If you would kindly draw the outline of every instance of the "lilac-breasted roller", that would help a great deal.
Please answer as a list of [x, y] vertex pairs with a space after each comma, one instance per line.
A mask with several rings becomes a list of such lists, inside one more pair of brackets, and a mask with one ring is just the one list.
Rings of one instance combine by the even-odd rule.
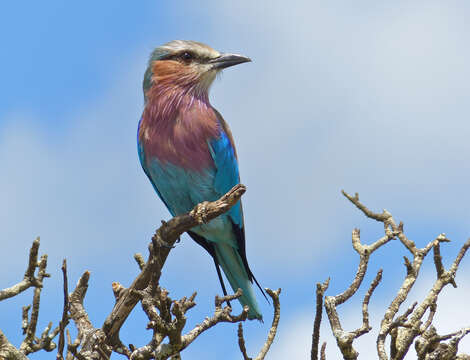
[[[173, 216], [188, 212], [196, 205], [204, 201], [213, 201], [219, 198], [239, 182], [239, 172], [236, 151], [230, 129], [220, 114], [209, 102], [209, 89], [217, 74], [225, 68], [252, 60], [241, 55], [221, 53], [202, 43], [191, 41], [176, 40], [159, 47], [152, 52], [144, 77], [143, 86], [145, 106], [138, 128], [138, 147], [139, 157], [143, 168], [158, 195]], [[188, 234], [212, 256], [224, 293], [226, 292], [219, 266], [221, 267], [233, 290], [242, 289], [243, 294], [239, 302], [249, 306], [249, 319], [263, 319], [252, 288], [253, 279], [261, 290], [250, 269], [246, 258], [244, 223], [241, 203], [237, 203], [226, 213], [208, 223], [193, 228]]]

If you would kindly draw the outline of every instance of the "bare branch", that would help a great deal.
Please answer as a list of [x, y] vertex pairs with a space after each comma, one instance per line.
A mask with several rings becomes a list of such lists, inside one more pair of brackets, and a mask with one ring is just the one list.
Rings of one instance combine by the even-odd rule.
[[68, 324], [69, 320], [68, 313], [69, 306], [68, 291], [67, 267], [66, 258], [64, 260], [61, 268], [63, 275], [63, 287], [64, 301], [62, 319], [59, 325], [59, 342], [57, 355], [56, 360], [64, 360], [63, 353], [65, 342], [65, 335], [64, 337], [65, 328]]
[[[38, 262], [38, 256], [40, 241], [39, 237], [34, 240], [29, 253], [28, 266], [25, 272], [23, 281], [9, 288], [0, 291], [0, 300], [15, 296], [30, 287], [34, 287], [32, 305], [23, 306], [22, 311], [22, 327], [25, 337], [18, 349], [12, 350], [14, 348], [8, 341], [6, 337], [3, 333], [1, 335], [3, 344], [0, 347], [0, 358], [6, 353], [4, 351], [10, 352], [11, 359], [24, 359], [28, 354], [42, 350], [51, 351], [55, 349], [56, 345], [52, 340], [56, 337], [59, 331], [58, 327], [51, 332], [52, 324], [50, 322], [42, 333], [40, 337], [36, 337], [36, 331], [39, 314], [40, 304], [40, 299], [44, 278], [51, 276], [46, 272], [47, 264], [47, 255], [42, 255]], [[37, 276], [35, 273], [37, 268]]]
[[[449, 334], [441, 336], [438, 335], [434, 327], [431, 326], [431, 328], [418, 338], [415, 344], [416, 351], [418, 355], [418, 360], [429, 360], [433, 359], [444, 360], [449, 360], [468, 359], [468, 355], [462, 354], [457, 357], [458, 345], [461, 339], [470, 332], [470, 326], [459, 331]], [[441, 341], [450, 340], [447, 344]]]
[[[34, 340], [38, 318], [39, 312], [40, 300], [40, 296], [42, 287], [37, 287], [34, 291], [32, 307], [30, 318], [28, 325], [26, 328], [26, 337], [23, 342], [21, 348], [22, 349], [30, 346]], [[46, 275], [45, 270], [46, 272], [47, 260], [47, 255], [42, 255], [39, 265], [38, 277], [38, 281], [42, 282], [43, 279]], [[30, 351], [26, 351], [27, 355]]]
[[28, 360], [28, 359], [24, 353], [11, 344], [1, 330], [0, 331], [0, 359], [17, 360]]
[[68, 329], [66, 330], [67, 338], [67, 360], [72, 360], [76, 358], [76, 359], [83, 360], [83, 355], [77, 353], [77, 349], [80, 344], [81, 340], [80, 334], [72, 344], [70, 333]]
[[106, 335], [107, 343], [112, 346], [118, 342], [118, 334], [122, 325], [139, 300], [135, 291], [139, 291], [146, 288], [153, 273], [158, 283], [161, 274], [161, 270], [172, 247], [182, 234], [197, 225], [211, 220], [227, 211], [237, 203], [246, 190], [244, 185], [238, 184], [232, 188], [229, 192], [216, 201], [199, 204], [189, 213], [175, 217], [168, 222], [164, 223], [156, 232], [152, 239], [152, 244], [149, 248], [150, 252], [149, 258], [142, 271], [127, 290], [123, 292], [113, 309], [106, 319], [102, 327], [103, 330]]
[[325, 307], [333, 334], [342, 353], [345, 359], [357, 359], [359, 353], [352, 347], [354, 339], [370, 331], [367, 308], [371, 295], [380, 281], [382, 274], [380, 270], [365, 296], [363, 303], [363, 323], [361, 327], [354, 331], [348, 332], [343, 330], [337, 311], [336, 307], [349, 299], [356, 293], [363, 281], [368, 265], [369, 259], [371, 254], [397, 236], [398, 230], [389, 228], [394, 222], [392, 216], [386, 211], [382, 214], [373, 213], [360, 203], [358, 196], [352, 197], [343, 191], [343, 194], [364, 212], [378, 221], [384, 221], [385, 236], [370, 245], [361, 244], [359, 228], [352, 231], [352, 244], [355, 251], [359, 254], [360, 260], [355, 277], [350, 286], [342, 293], [335, 296], [329, 296], [325, 297]]
[[115, 296], [116, 302], [118, 301], [120, 297], [124, 292], [126, 290], [124, 286], [117, 282], [113, 282], [112, 284], [112, 288], [114, 296]]
[[[356, 274], [355, 278], [349, 287], [342, 293], [334, 297], [335, 305], [339, 305], [343, 303], [353, 296], [361, 285], [362, 281], [367, 270], [368, 264], [369, 259], [371, 254], [376, 250], [387, 243], [394, 238], [395, 234], [394, 232], [390, 232], [372, 244], [370, 245], [361, 244], [360, 239], [360, 233], [359, 229], [354, 229], [352, 233], [352, 239], [353, 247], [360, 256], [360, 262]], [[391, 219], [391, 215], [387, 219]]]
[[[280, 287], [278, 290], [274, 291], [268, 288], [264, 288], [273, 301], [274, 312], [272, 324], [266, 341], [258, 354], [253, 360], [263, 360], [267, 354], [273, 342], [276, 335], [279, 322], [280, 318], [280, 305], [279, 296], [281, 292]], [[239, 346], [243, 356], [244, 356], [244, 360], [251, 359], [247, 356], [246, 352], [245, 343], [243, 336], [243, 332], [242, 323], [239, 323], [238, 338]]]
[[238, 330], [237, 334], [238, 336], [238, 340], [239, 348], [242, 354], [244, 360], [253, 360], [247, 354], [244, 337], [243, 330], [243, 326], [241, 322], [238, 325]]
[[22, 306], [22, 325], [23, 335], [26, 334], [29, 324], [29, 311], [32, 305]]
[[[70, 316], [73, 320], [78, 330], [78, 345], [71, 347], [70, 345], [68, 348], [75, 357], [79, 358], [80, 356], [86, 359], [98, 360], [99, 359], [104, 359], [102, 353], [109, 354], [111, 353], [111, 349], [104, 344], [106, 336], [102, 330], [94, 328], [83, 305], [84, 298], [87, 290], [90, 273], [86, 270], [79, 280], [76, 287], [69, 297], [69, 306]], [[80, 343], [82, 344], [80, 351], [77, 353], [76, 351]]]
[[382, 213], [375, 213], [370, 210], [364, 205], [359, 201], [359, 194], [357, 193], [356, 192], [354, 197], [350, 195], [343, 190], [341, 190], [342, 194], [349, 200], [360, 210], [368, 217], [377, 221], [381, 222], [385, 222], [392, 216], [384, 209]]
[[93, 327], [84, 308], [83, 303], [86, 292], [88, 288], [88, 283], [90, 275], [90, 271], [85, 271], [79, 280], [76, 287], [72, 293], [71, 293], [69, 298], [70, 314], [76, 325], [79, 332], [88, 330], [93, 328]]
[[145, 261], [142, 255], [143, 254], [137, 253], [135, 255], [134, 253], [134, 258], [138, 265], [140, 270], [142, 271], [144, 269], [145, 265]]
[[242, 312], [240, 315], [234, 316], [231, 313], [232, 308], [228, 305], [222, 308], [222, 304], [224, 303], [241, 297], [242, 293], [241, 289], [238, 289], [234, 295], [230, 295], [222, 297], [223, 298], [216, 297], [215, 303], [216, 305], [216, 309], [213, 317], [207, 318], [201, 323], [195, 326], [196, 327], [182, 337], [183, 350], [185, 348], [192, 342], [202, 333], [217, 324], [221, 322], [237, 323], [246, 320], [248, 315], [248, 310], [249, 310], [247, 306], [244, 307]]
[[[426, 297], [422, 302], [413, 312], [409, 321], [407, 328], [397, 329], [401, 341], [397, 346], [397, 356], [403, 356], [407, 353], [409, 348], [417, 336], [423, 333], [422, 330], [422, 322], [421, 320], [428, 309], [431, 308], [437, 302], [437, 298], [444, 287], [449, 284], [455, 284], [455, 275], [461, 260], [470, 246], [470, 239], [465, 242], [452, 265], [448, 271], [445, 270], [440, 261], [440, 249], [434, 250], [434, 258], [437, 274], [437, 278], [431, 289]], [[448, 240], [443, 233], [432, 242], [432, 246], [428, 245], [423, 249], [419, 251], [419, 253], [426, 254], [433, 247], [439, 247], [440, 242], [448, 242]]]
[[[31, 286], [36, 287], [32, 306], [23, 308], [23, 326], [26, 336], [19, 351], [25, 354], [42, 349], [49, 351], [55, 348], [52, 338], [61, 332], [60, 346], [57, 356], [59, 360], [63, 359], [64, 335], [68, 310], [78, 330], [78, 337], [72, 345], [69, 332], [68, 334], [67, 358], [74, 357], [81, 359], [109, 359], [111, 352], [115, 351], [131, 358], [133, 353], [119, 341], [119, 330], [134, 306], [141, 298], [145, 310], [146, 299], [151, 295], [155, 295], [153, 289], [158, 283], [163, 265], [173, 245], [179, 238], [182, 233], [200, 224], [205, 223], [225, 212], [238, 202], [245, 190], [244, 186], [239, 184], [215, 202], [205, 202], [198, 205], [189, 213], [176, 217], [163, 224], [156, 232], [149, 247], [150, 255], [146, 264], [140, 255], [135, 256], [141, 272], [128, 290], [118, 283], [113, 283], [113, 289], [116, 299], [116, 305], [101, 329], [93, 326], [83, 305], [90, 275], [88, 271], [83, 274], [73, 292], [68, 296], [67, 285], [66, 264], [64, 259], [63, 271], [64, 279], [64, 309], [61, 324], [51, 334], [52, 322], [47, 327], [39, 339], [35, 335], [39, 311], [40, 296], [43, 278], [49, 276], [45, 271], [47, 264], [47, 255], [43, 255], [39, 263], [37, 261], [39, 238], [34, 242], [30, 252], [30, 258], [24, 281], [8, 289], [2, 291], [3, 298], [11, 297]], [[204, 331], [221, 322], [230, 322], [234, 323], [246, 320], [249, 313], [246, 306], [240, 315], [232, 315], [230, 305], [223, 307], [229, 300], [239, 298], [242, 294], [240, 289], [235, 295], [215, 299], [216, 310], [214, 316], [206, 319], [187, 334], [181, 335], [186, 321], [185, 313], [194, 306], [195, 292], [191, 297], [172, 302], [170, 298], [164, 299], [167, 294], [162, 290], [151, 303], [147, 304], [147, 313], [152, 322], [148, 325], [154, 328], [155, 332], [150, 346], [153, 352], [152, 356], [163, 360], [170, 356], [175, 359], [180, 357], [176, 354], [185, 348]], [[157, 318], [150, 309], [155, 305], [159, 308], [160, 313]], [[3, 335], [4, 345], [2, 350], [9, 351], [10, 345]], [[274, 336], [270, 332], [267, 348], [262, 351], [267, 352]], [[39, 268], [37, 278], [33, 277], [36, 267]], [[166, 336], [169, 340], [168, 344], [161, 343]], [[150, 279], [151, 285], [147, 293], [143, 290], [149, 286]], [[28, 317], [30, 307], [32, 314]]]
[[449, 281], [453, 280], [457, 271], [459, 265], [461, 261], [465, 255], [467, 251], [470, 246], [470, 237], [464, 244], [458, 254], [449, 271], [448, 274], [451, 278]]
[[[23, 331], [26, 336], [18, 349], [26, 355], [41, 350], [52, 351], [56, 348], [56, 344], [52, 340], [58, 333], [58, 328], [55, 329], [49, 334], [52, 327], [52, 322], [48, 325], [41, 335], [39, 339], [36, 336], [37, 321], [38, 321], [40, 305], [40, 299], [42, 288], [44, 278], [51, 276], [46, 272], [47, 264], [47, 255], [44, 254], [36, 265], [38, 269], [37, 276], [34, 281], [35, 290], [34, 288], [32, 307], [24, 307], [23, 308], [23, 318], [22, 325]], [[30, 256], [34, 251], [33, 258], [37, 258], [37, 249], [31, 250]], [[26, 273], [30, 272], [33, 267], [31, 260]], [[28, 320], [28, 311], [31, 308], [31, 313]]]
[[371, 296], [382, 279], [382, 274], [384, 270], [380, 269], [371, 284], [369, 288], [364, 297], [362, 306], [363, 322], [362, 326], [358, 329], [353, 332], [355, 338], [356, 338], [368, 332], [372, 329], [369, 323], [369, 318], [368, 307]]
[[430, 306], [429, 309], [429, 313], [428, 318], [425, 323], [420, 329], [420, 334], [423, 334], [431, 325], [434, 318], [435, 314], [437, 310], [437, 302], [433, 302]]
[[433, 248], [434, 256], [434, 261], [438, 278], [445, 272], [444, 267], [442, 261], [442, 257], [440, 254], [440, 247], [439, 243]]
[[[183, 336], [182, 332], [186, 321], [185, 313], [195, 305], [196, 292], [190, 298], [185, 297], [178, 301], [173, 301], [168, 295], [167, 291], [154, 286], [152, 281], [147, 288], [137, 293], [141, 300], [143, 310], [147, 315], [150, 321], [147, 327], [153, 329], [154, 333], [152, 340], [148, 345], [140, 348], [131, 350], [130, 359], [164, 359], [173, 358], [188, 346], [202, 333], [217, 324], [223, 322], [228, 322], [233, 323], [245, 321], [248, 315], [248, 307], [244, 308], [241, 314], [236, 316], [231, 314], [232, 309], [228, 305], [223, 307], [224, 303], [242, 296], [242, 292], [240, 288], [236, 294], [215, 298], [215, 311], [213, 316], [204, 320], [193, 329]], [[167, 337], [168, 343], [161, 342]]]
[[329, 285], [330, 277], [323, 284], [317, 283], [316, 286], [316, 313], [315, 317], [313, 330], [312, 337], [311, 360], [318, 360], [318, 348], [320, 337], [320, 328], [322, 316], [323, 304], [323, 296]]
[[326, 353], [325, 355], [326, 347], [327, 343], [325, 342], [324, 341], [321, 347], [321, 358], [319, 359], [324, 360], [326, 360]]
[[[343, 355], [344, 359], [357, 359], [359, 354], [353, 347], [353, 341], [371, 330], [369, 323], [368, 306], [370, 299], [374, 291], [382, 279], [382, 270], [379, 270], [364, 297], [362, 306], [363, 322], [361, 327], [351, 332], [343, 331], [336, 308], [335, 297], [329, 296], [325, 298], [325, 307], [333, 334], [335, 337], [339, 348]], [[359, 284], [352, 283], [354, 284], [352, 296], [358, 289]], [[362, 263], [358, 266], [367, 266], [367, 263]]]
[[33, 286], [40, 287], [42, 286], [42, 282], [39, 281], [34, 275], [35, 271], [38, 266], [38, 254], [40, 243], [40, 239], [38, 236], [33, 242], [32, 246], [30, 250], [29, 257], [28, 266], [25, 272], [24, 277], [22, 281], [6, 289], [0, 290], [0, 301], [9, 298], [13, 297]]
[[[440, 243], [450, 241], [443, 233], [421, 249], [417, 248], [414, 242], [408, 239], [404, 232], [402, 221], [398, 225], [390, 213], [385, 210], [381, 213], [373, 212], [360, 202], [358, 194], [352, 196], [343, 191], [343, 195], [368, 217], [384, 224], [385, 236], [372, 245], [372, 251], [386, 243], [393, 238], [397, 237], [404, 246], [409, 250], [413, 257], [411, 261], [405, 256], [406, 276], [396, 296], [388, 307], [382, 320], [377, 341], [377, 350], [380, 360], [388, 360], [385, 348], [385, 340], [388, 335], [392, 337], [390, 356], [394, 359], [402, 359], [417, 336], [421, 335], [417, 342], [425, 343], [424, 349], [428, 349], [436, 344], [442, 347], [440, 342], [445, 339], [432, 333], [433, 328], [431, 324], [435, 314], [437, 297], [444, 286], [450, 283], [455, 287], [455, 275], [461, 260], [470, 246], [470, 240], [465, 243], [450, 269], [445, 271], [440, 253]], [[334, 307], [338, 304], [348, 300], [357, 290], [361, 283], [367, 267], [368, 258], [361, 251], [366, 250], [360, 242], [358, 230], [353, 230], [353, 247], [361, 256], [360, 262], [356, 276], [350, 287], [343, 293], [334, 298], [329, 296], [325, 300], [325, 307], [329, 316], [331, 326], [335, 334], [339, 347], [344, 346], [349, 349], [348, 338], [343, 331]], [[428, 295], [420, 305], [416, 303], [402, 315], [395, 318], [401, 305], [407, 298], [409, 293], [416, 281], [423, 261], [432, 248], [434, 252], [434, 261], [437, 275], [437, 279]], [[356, 354], [352, 351], [347, 351], [343, 353], [344, 358], [355, 358]], [[429, 308], [428, 318], [423, 327], [422, 318]], [[363, 326], [357, 330], [360, 334], [366, 323], [363, 315]]]
[[343, 190], [342, 189], [342, 194], [349, 200], [368, 217], [377, 221], [382, 222], [383, 221], [386, 235], [390, 226], [393, 234], [397, 236], [402, 243], [412, 254], [416, 253], [417, 249], [413, 241], [409, 240], [405, 235], [403, 231], [403, 223], [399, 222], [398, 226], [390, 213], [384, 209], [381, 214], [375, 213], [370, 210], [363, 204], [359, 200], [359, 196], [356, 192], [354, 198]]

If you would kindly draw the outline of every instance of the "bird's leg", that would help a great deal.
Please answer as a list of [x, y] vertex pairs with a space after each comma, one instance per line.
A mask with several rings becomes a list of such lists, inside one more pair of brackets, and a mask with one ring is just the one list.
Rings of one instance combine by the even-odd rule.
[[[154, 236], [153, 235], [152, 241], [155, 247], [161, 247], [171, 249], [176, 248], [174, 247], [176, 246], [167, 244], [161, 237], [159, 232], [158, 230]], [[163, 220], [161, 220], [162, 226], [165, 226], [167, 223]], [[179, 237], [178, 240], [175, 242], [179, 242]]]
[[196, 220], [199, 224], [205, 224], [208, 222], [207, 217], [207, 204], [210, 202], [205, 201], [201, 203], [200, 203], [196, 206], [194, 210], [191, 211], [191, 214]]

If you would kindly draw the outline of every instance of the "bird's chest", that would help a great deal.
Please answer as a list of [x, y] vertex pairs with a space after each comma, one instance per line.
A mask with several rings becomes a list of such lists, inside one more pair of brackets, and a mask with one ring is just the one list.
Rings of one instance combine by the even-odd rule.
[[176, 166], [185, 170], [190, 170], [196, 172], [202, 172], [213, 165], [213, 161], [210, 149], [210, 141], [220, 136], [220, 129], [215, 115], [212, 109], [206, 108], [202, 108], [196, 104], [196, 106], [186, 107], [165, 116], [158, 112], [145, 111], [139, 129], [139, 140], [142, 146], [147, 161], [154, 159], [158, 160], [162, 165]]

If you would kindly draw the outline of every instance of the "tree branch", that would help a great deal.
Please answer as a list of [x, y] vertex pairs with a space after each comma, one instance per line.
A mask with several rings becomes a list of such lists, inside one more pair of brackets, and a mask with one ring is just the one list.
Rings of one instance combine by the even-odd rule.
[[42, 287], [42, 283], [39, 279], [34, 276], [35, 271], [38, 266], [38, 254], [40, 243], [40, 239], [38, 236], [33, 242], [32, 246], [30, 250], [29, 257], [28, 266], [25, 272], [23, 280], [16, 284], [11, 287], [1, 290], [0, 291], [0, 301], [13, 297], [26, 290], [31, 287]]
[[[470, 239], [465, 243], [448, 271], [445, 270], [440, 253], [440, 244], [449, 241], [444, 234], [440, 234], [437, 238], [420, 249], [405, 235], [402, 221], [398, 225], [390, 213], [385, 210], [381, 213], [377, 213], [370, 210], [359, 201], [359, 195], [352, 196], [343, 191], [343, 195], [349, 200], [368, 217], [384, 224], [385, 236], [378, 240], [368, 248], [360, 243], [359, 230], [354, 230], [352, 240], [354, 249], [360, 254], [360, 262], [356, 276], [350, 287], [341, 294], [334, 297], [325, 297], [325, 304], [331, 327], [345, 359], [357, 359], [357, 354], [352, 347], [351, 333], [346, 333], [342, 330], [340, 322], [335, 310], [335, 306], [348, 300], [357, 290], [361, 283], [367, 268], [368, 258], [372, 252], [392, 239], [397, 238], [413, 256], [412, 262], [405, 256], [406, 276], [397, 294], [387, 309], [382, 320], [377, 341], [377, 350], [380, 360], [388, 360], [385, 348], [385, 340], [387, 336], [391, 336], [391, 344], [390, 355], [392, 359], [402, 359], [417, 336], [422, 335], [417, 341], [427, 345], [420, 348], [423, 353], [425, 348], [427, 352], [424, 356], [430, 356], [429, 349], [433, 350], [432, 344], [440, 344], [442, 337], [437, 340], [436, 335], [431, 331], [435, 331], [431, 324], [435, 314], [437, 297], [444, 286], [450, 283], [456, 288], [454, 279], [461, 260], [470, 246]], [[418, 276], [423, 261], [431, 249], [433, 249], [437, 278], [428, 295], [421, 304], [416, 303], [406, 310], [404, 314], [396, 317], [401, 305], [406, 299]], [[363, 304], [363, 326], [354, 332], [354, 334], [363, 334], [368, 327], [367, 302], [365, 297]], [[424, 326], [421, 319], [429, 308], [429, 314]], [[378, 274], [376, 279], [380, 279]]]
[[25, 354], [10, 343], [2, 331], [0, 329], [0, 359], [11, 360], [28, 360], [28, 359]]
[[318, 360], [318, 354], [319, 356], [318, 348], [320, 337], [320, 326], [322, 317], [323, 305], [323, 296], [329, 285], [330, 277], [323, 284], [317, 283], [316, 286], [316, 313], [315, 317], [313, 330], [312, 337], [311, 360]]
[[[23, 280], [19, 283], [9, 288], [0, 291], [0, 301], [17, 295], [24, 291], [30, 287], [34, 287], [33, 298], [32, 305], [22, 307], [22, 329], [25, 336], [18, 350], [9, 342], [3, 333], [0, 334], [0, 357], [4, 356], [9, 359], [26, 359], [26, 355], [40, 350], [51, 351], [55, 349], [56, 344], [52, 341], [59, 331], [57, 326], [51, 333], [52, 323], [49, 323], [39, 338], [36, 335], [36, 331], [39, 314], [40, 304], [40, 299], [44, 278], [51, 276], [46, 272], [47, 264], [47, 255], [42, 255], [39, 261], [38, 260], [40, 241], [39, 237], [34, 240], [29, 253], [28, 264]], [[4, 354], [9, 354], [10, 358]], [[37, 268], [37, 276], [35, 273]], [[28, 313], [31, 309], [31, 314]]]
[[149, 282], [151, 274], [155, 274], [157, 282], [160, 277], [162, 269], [172, 247], [179, 237], [185, 232], [196, 226], [209, 221], [226, 212], [240, 200], [241, 196], [245, 193], [246, 189], [244, 185], [238, 184], [218, 200], [213, 202], [205, 202], [196, 206], [193, 210], [186, 214], [175, 217], [168, 222], [164, 222], [152, 238], [152, 244], [149, 248], [150, 254], [146, 264], [142, 271], [127, 290], [123, 292], [113, 309], [106, 319], [102, 327], [103, 331], [107, 336], [107, 343], [112, 346], [119, 342], [118, 338], [119, 330], [139, 300], [134, 291], [142, 290], [146, 288]]
[[59, 324], [59, 342], [57, 355], [56, 360], [63, 360], [63, 353], [65, 342], [65, 328], [68, 324], [69, 320], [68, 313], [69, 305], [68, 290], [67, 267], [66, 259], [64, 259], [62, 264], [63, 282], [63, 287], [64, 301], [62, 319]]
[[[350, 286], [342, 293], [335, 296], [329, 296], [325, 297], [325, 308], [333, 334], [343, 355], [344, 359], [357, 359], [359, 354], [353, 347], [353, 340], [370, 331], [367, 308], [371, 296], [381, 279], [382, 271], [380, 270], [371, 285], [364, 298], [363, 305], [363, 323], [361, 327], [354, 331], [348, 332], [343, 330], [337, 311], [336, 307], [351, 298], [357, 291], [362, 283], [364, 277], [367, 270], [369, 259], [371, 254], [382, 246], [386, 244], [396, 236], [396, 231], [390, 231], [385, 225], [385, 236], [370, 245], [362, 244], [360, 240], [360, 230], [355, 228], [352, 232], [352, 244], [355, 251], [359, 254], [360, 260], [355, 277]], [[359, 203], [359, 199], [357, 193], [354, 198], [343, 192], [345, 196], [352, 199], [360, 209], [374, 219], [383, 219], [389, 223], [391, 216], [389, 213], [377, 214], [371, 212], [363, 205]]]
[[[274, 312], [272, 324], [266, 341], [258, 354], [253, 360], [263, 360], [267, 354], [273, 342], [276, 335], [280, 318], [280, 305], [279, 296], [281, 292], [280, 287], [278, 290], [274, 291], [268, 288], [264, 288], [273, 301]], [[246, 352], [245, 342], [243, 334], [243, 327], [240, 321], [238, 331], [238, 341], [240, 350], [245, 360], [252, 360], [248, 356]]]
[[[93, 327], [83, 306], [83, 300], [88, 285], [89, 271], [83, 274], [75, 290], [70, 296], [70, 314], [77, 327], [82, 346], [79, 354], [92, 359], [101, 359], [110, 354], [112, 350], [125, 354], [131, 354], [130, 350], [125, 348], [119, 338], [119, 330], [136, 304], [142, 299], [142, 291], [146, 289], [152, 278], [152, 284], [156, 286], [159, 281], [162, 269], [172, 247], [182, 234], [196, 226], [205, 223], [226, 212], [239, 201], [246, 190], [244, 185], [238, 184], [218, 200], [211, 202], [205, 202], [197, 205], [194, 209], [187, 213], [173, 218], [167, 222], [163, 222], [152, 238], [152, 242], [149, 246], [149, 256], [147, 262], [143, 263], [141, 256], [135, 257], [141, 271], [130, 286], [126, 288], [116, 282], [113, 287], [113, 291], [116, 298], [116, 304], [104, 322], [102, 328]], [[188, 333], [188, 337], [182, 337], [187, 343], [192, 335]], [[218, 317], [222, 316], [228, 319], [228, 315], [221, 315], [217, 316], [217, 322], [221, 321]], [[180, 325], [184, 320], [180, 318]], [[178, 314], [177, 306], [175, 310]]]
[[[189, 298], [184, 297], [178, 301], [173, 301], [168, 295], [167, 291], [156, 286], [151, 282], [145, 290], [139, 291], [138, 295], [141, 299], [142, 307], [150, 321], [146, 327], [153, 330], [153, 334], [152, 341], [147, 345], [137, 349], [133, 349], [129, 359], [133, 360], [137, 359], [141, 360], [153, 358], [163, 360], [171, 357], [172, 359], [188, 346], [201, 334], [217, 324], [223, 322], [227, 322], [234, 323], [246, 320], [248, 315], [248, 307], [244, 308], [241, 314], [236, 316], [231, 314], [232, 309], [228, 305], [224, 307], [221, 305], [242, 296], [242, 292], [240, 288], [236, 294], [222, 297], [215, 296], [215, 311], [213, 316], [207, 318], [186, 334], [181, 334], [186, 323], [186, 312], [195, 306], [195, 302], [196, 292]], [[168, 342], [163, 343], [164, 338], [168, 338]]]

